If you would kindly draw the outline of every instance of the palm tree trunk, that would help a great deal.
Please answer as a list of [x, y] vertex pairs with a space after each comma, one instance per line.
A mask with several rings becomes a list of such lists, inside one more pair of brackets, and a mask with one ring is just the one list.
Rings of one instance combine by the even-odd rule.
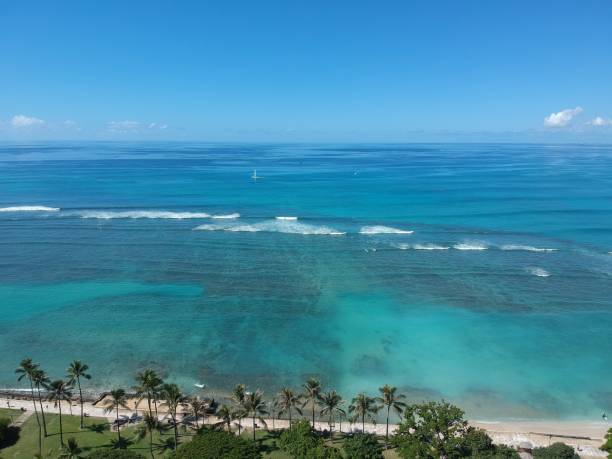
[[195, 417], [196, 429], [199, 429], [198, 418], [198, 416], [196, 412]]
[[81, 387], [80, 383], [80, 379], [77, 375], [77, 381], [79, 393], [80, 407], [80, 428], [83, 429], [84, 425], [83, 418], [84, 420], [83, 407], [83, 400]]
[[64, 445], [63, 438], [63, 433], [62, 418], [61, 399], [61, 397], [58, 401], [59, 413], [59, 417], [60, 437], [60, 442], [62, 446]]
[[174, 427], [174, 436], [175, 438], [174, 449], [176, 452], [178, 445], [178, 428], [176, 419], [176, 415], [174, 415], [172, 416]]
[[289, 427], [291, 427], [292, 421], [292, 411], [290, 406], [289, 408]]
[[31, 394], [35, 413], [38, 426], [39, 435], [38, 438], [38, 442], [39, 454], [42, 458], [42, 432], [41, 425], [36, 404], [36, 401], [34, 393], [33, 381], [32, 381], [31, 377], [28, 377], [30, 383], [31, 389]]
[[116, 420], [118, 437], [118, 441], [121, 442], [120, 426], [118, 420], [119, 422], [119, 406], [117, 403], [116, 410]]
[[156, 417], [158, 417], [158, 413], [157, 402], [156, 396], [154, 394], [153, 398], [155, 413]]
[[313, 399], [312, 406], [312, 426], [314, 430], [315, 428], [315, 403]]
[[390, 406], [387, 407], [386, 427], [386, 432], [385, 441], [386, 445], [388, 444], [389, 426], [389, 418]]
[[331, 435], [332, 429], [332, 412], [330, 411], [329, 421], [328, 421], [330, 433]]
[[147, 392], [147, 399], [149, 415], [151, 415], [152, 417], [153, 411], [152, 413], [151, 400], [151, 396], [149, 392]]
[[150, 438], [150, 454], [152, 459], [154, 459], [153, 448], [153, 430], [151, 429], [149, 430]]
[[238, 434], [240, 437], [241, 433], [241, 420], [239, 417], [238, 422], [239, 420], [238, 427]]
[[37, 386], [36, 384], [41, 413], [44, 436], [47, 437], [46, 421], [45, 417], [42, 403], [42, 399], [40, 391], [40, 387], [37, 383]]
[[257, 441], [256, 440], [256, 427], [255, 418], [255, 414], [253, 413], [252, 423], [253, 427], [253, 442]]
[[362, 414], [362, 433], [365, 433], [365, 414]]

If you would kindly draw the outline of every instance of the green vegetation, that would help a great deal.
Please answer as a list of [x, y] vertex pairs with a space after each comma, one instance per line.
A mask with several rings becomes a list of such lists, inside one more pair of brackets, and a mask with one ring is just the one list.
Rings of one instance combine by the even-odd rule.
[[608, 459], [612, 459], [612, 428], [610, 429], [609, 429], [605, 437], [605, 442], [601, 447], [602, 450], [608, 453]]
[[547, 447], [537, 448], [533, 449], [533, 455], [534, 459], [579, 459], [579, 456], [575, 452], [574, 448], [571, 447], [562, 443], [557, 442]]
[[401, 458], [408, 459], [417, 457], [435, 459], [445, 457], [449, 459], [470, 457], [487, 458], [519, 458], [515, 451], [494, 446], [491, 439], [484, 431], [469, 427], [462, 410], [446, 402], [430, 402], [407, 406], [404, 412], [404, 419], [401, 423], [393, 441]]
[[372, 434], [364, 433], [360, 433], [351, 436], [346, 439], [343, 446], [346, 459], [383, 459], [383, 449], [376, 436]]
[[[16, 371], [18, 380], [27, 382], [34, 412], [20, 428], [10, 426], [12, 420], [5, 415], [15, 418], [22, 414], [20, 410], [0, 409], [0, 454], [3, 459], [30, 459], [35, 456], [47, 459], [115, 459], [205, 459], [210, 458], [243, 459], [388, 459], [431, 458], [518, 459], [518, 453], [512, 448], [494, 444], [486, 432], [469, 426], [461, 409], [446, 402], [432, 402], [410, 405], [405, 402], [405, 396], [389, 385], [381, 386], [377, 398], [362, 392], [355, 396], [346, 411], [343, 397], [334, 390], [325, 391], [319, 380], [310, 377], [302, 387], [302, 394], [286, 386], [271, 400], [266, 400], [261, 390], [249, 391], [243, 383], [233, 387], [229, 404], [218, 407], [214, 401], [186, 396], [176, 384], [163, 381], [153, 369], [146, 369], [135, 376], [136, 405], [146, 400], [146, 413], [135, 421], [119, 414], [121, 409], [129, 409], [130, 399], [124, 388], [113, 389], [102, 401], [102, 405], [114, 420], [111, 424], [106, 418], [89, 418], [84, 410], [82, 384], [91, 378], [88, 366], [76, 359], [68, 366], [66, 379], [51, 381], [43, 369], [30, 359], [23, 359]], [[578, 457], [572, 448], [557, 442], [549, 447], [534, 449], [534, 459], [574, 459]], [[375, 422], [380, 411], [385, 421], [385, 436], [364, 433], [366, 420]], [[80, 411], [75, 417], [62, 412], [62, 404], [78, 398]], [[346, 434], [341, 429], [343, 419], [362, 428], [360, 433]], [[277, 415], [289, 420], [289, 427], [281, 431], [273, 429]], [[402, 420], [396, 432], [389, 432], [390, 416], [397, 416]], [[324, 431], [315, 430], [316, 415], [328, 425]], [[612, 453], [612, 429], [602, 449]], [[199, 423], [213, 413], [217, 423]], [[58, 414], [48, 412], [51, 408], [43, 400], [54, 402]], [[272, 415], [272, 430], [268, 430], [265, 417]], [[231, 430], [237, 420], [237, 435]]]
[[255, 444], [247, 441], [242, 438], [227, 432], [203, 429], [190, 442], [180, 446], [173, 458], [176, 459], [258, 459], [262, 457]]

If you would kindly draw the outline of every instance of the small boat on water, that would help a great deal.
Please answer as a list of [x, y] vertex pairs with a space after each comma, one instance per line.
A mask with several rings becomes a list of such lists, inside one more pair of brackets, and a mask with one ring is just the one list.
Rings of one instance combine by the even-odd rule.
[[194, 386], [200, 389], [203, 389], [205, 386], [205, 384], [195, 383]]
[[251, 178], [256, 181], [257, 180], [262, 177], [258, 177], [257, 175], [257, 171], [255, 168], [253, 171], [253, 176], [252, 174]]

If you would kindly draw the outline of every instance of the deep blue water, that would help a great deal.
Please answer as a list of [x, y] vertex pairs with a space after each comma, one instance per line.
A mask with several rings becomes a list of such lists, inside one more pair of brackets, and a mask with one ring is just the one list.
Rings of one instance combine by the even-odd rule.
[[[91, 365], [94, 386], [129, 385], [135, 371], [151, 365], [190, 391], [200, 381], [216, 392], [239, 381], [270, 392], [314, 374], [349, 398], [357, 391], [373, 391], [384, 383], [397, 385], [414, 400], [444, 397], [463, 406], [470, 416], [485, 418], [596, 418], [612, 406], [612, 146], [423, 144], [397, 145], [248, 145], [177, 143], [82, 143], [14, 144], [0, 143], [0, 386], [15, 387], [14, 369], [21, 357], [32, 356], [54, 376], [62, 376], [68, 362], [77, 357]], [[32, 206], [45, 206], [48, 210], [25, 210]], [[252, 181], [253, 168], [261, 178]]]

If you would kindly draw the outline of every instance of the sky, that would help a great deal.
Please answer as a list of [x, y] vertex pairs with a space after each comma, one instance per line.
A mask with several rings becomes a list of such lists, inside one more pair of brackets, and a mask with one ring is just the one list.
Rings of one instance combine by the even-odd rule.
[[330, 0], [116, 1], [49, 1], [0, 2], [0, 140], [90, 139], [95, 140], [307, 141], [382, 141], [485, 141], [612, 142], [612, 0], [539, 1], [465, 0], [458, 1]]

